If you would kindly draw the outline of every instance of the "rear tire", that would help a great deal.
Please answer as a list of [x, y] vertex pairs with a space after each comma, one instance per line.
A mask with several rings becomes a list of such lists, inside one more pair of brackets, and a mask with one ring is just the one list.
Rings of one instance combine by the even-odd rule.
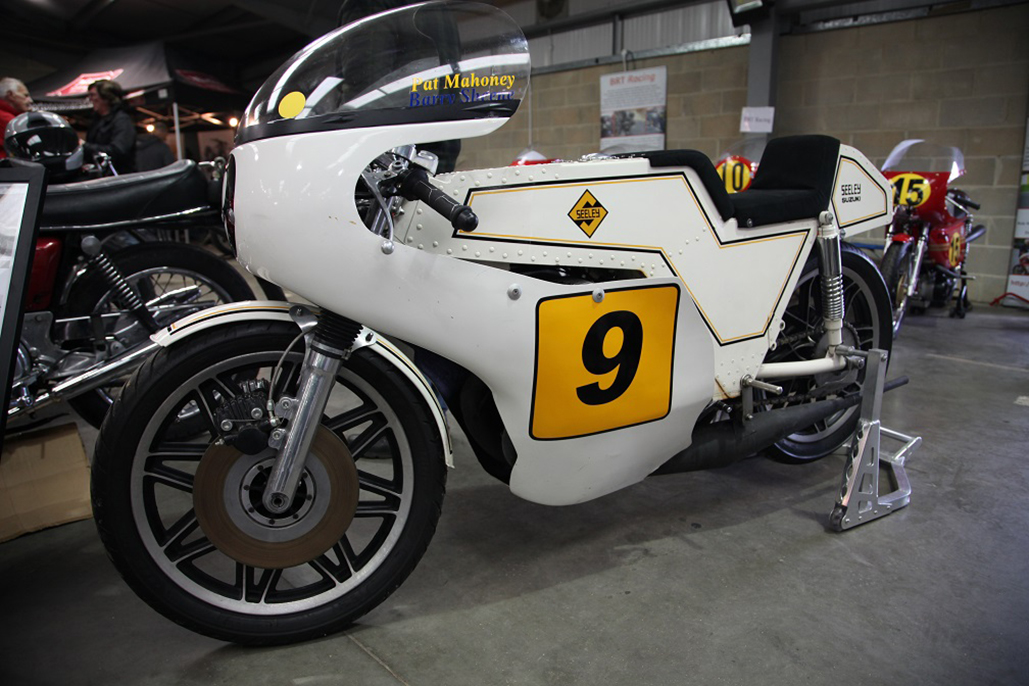
[[[131, 588], [157, 611], [188, 629], [222, 640], [255, 645], [281, 644], [311, 639], [339, 631], [386, 599], [406, 578], [426, 550], [440, 515], [446, 480], [443, 447], [431, 413], [408, 380], [378, 354], [367, 348], [356, 351], [341, 367], [322, 425], [346, 444], [318, 460], [353, 460], [359, 490], [354, 518], [342, 538], [307, 562], [281, 569], [250, 566], [228, 556], [209, 540], [194, 507], [194, 485], [202, 462], [223, 459], [226, 448], [209, 449], [214, 439], [211, 408], [236, 395], [240, 382], [266, 378], [299, 330], [287, 324], [263, 322], [232, 326], [201, 332], [173, 347], [160, 350], [133, 374], [105, 421], [98, 438], [92, 470], [92, 496], [96, 525], [110, 558]], [[294, 540], [306, 544], [304, 526], [319, 527], [336, 508], [333, 488], [300, 492], [293, 513], [272, 521], [269, 514], [246, 509], [245, 498], [228, 498], [217, 506], [255, 536], [273, 546]], [[187, 404], [199, 407], [210, 428], [186, 441], [172, 431]], [[225, 492], [242, 493], [260, 485], [232, 474], [265, 469], [257, 464], [220, 472]], [[293, 395], [303, 354], [302, 345], [284, 358], [282, 386]], [[238, 460], [273, 460], [273, 450]], [[317, 472], [313, 467], [304, 474], [317, 486]], [[260, 498], [249, 501], [260, 510]]]
[[[857, 249], [844, 244], [842, 254], [845, 307], [843, 336], [844, 344], [865, 350], [877, 348], [890, 352], [892, 346], [892, 335], [890, 298], [881, 274], [875, 264]], [[816, 261], [812, 259], [806, 264], [784, 316], [786, 327], [779, 340], [793, 340], [792, 345], [781, 345], [766, 357], [767, 362], [776, 362], [809, 359], [823, 354], [822, 314], [820, 280]], [[851, 407], [788, 437], [774, 444], [768, 451], [768, 456], [780, 462], [801, 463], [816, 460], [831, 454], [850, 438], [859, 420], [859, 407]], [[783, 380], [784, 396], [803, 395], [827, 383], [847, 383], [830, 397], [859, 392], [864, 382], [864, 370]]]

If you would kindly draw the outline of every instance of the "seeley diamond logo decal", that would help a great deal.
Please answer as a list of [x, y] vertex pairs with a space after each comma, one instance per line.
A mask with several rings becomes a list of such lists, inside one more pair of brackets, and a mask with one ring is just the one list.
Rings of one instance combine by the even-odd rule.
[[606, 216], [608, 212], [592, 194], [587, 189], [579, 199], [568, 215], [572, 220], [588, 237], [592, 236]]

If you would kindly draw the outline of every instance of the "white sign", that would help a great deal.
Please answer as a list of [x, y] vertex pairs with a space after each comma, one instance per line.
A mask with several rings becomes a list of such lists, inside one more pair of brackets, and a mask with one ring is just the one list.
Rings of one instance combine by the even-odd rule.
[[1027, 119], [1026, 136], [1023, 153], [1022, 172], [1029, 172], [1029, 119]]
[[743, 107], [741, 116], [740, 131], [746, 133], [771, 133], [773, 129], [775, 107]]
[[1026, 138], [1024, 144], [1022, 170], [1017, 205], [1014, 237], [1009, 268], [1009, 273], [1006, 293], [1018, 297], [1005, 299], [1005, 303], [1024, 307], [1029, 300], [1029, 119], [1027, 119]]
[[8, 296], [12, 285], [11, 280], [16, 248], [18, 244], [18, 237], [22, 227], [22, 222], [27, 199], [28, 186], [24, 183], [16, 184], [10, 184], [2, 183], [0, 187], [0, 321], [2, 321], [5, 306], [8, 302]]
[[609, 153], [661, 150], [665, 148], [667, 83], [667, 71], [665, 66], [600, 76], [600, 121], [601, 125], [600, 150]]

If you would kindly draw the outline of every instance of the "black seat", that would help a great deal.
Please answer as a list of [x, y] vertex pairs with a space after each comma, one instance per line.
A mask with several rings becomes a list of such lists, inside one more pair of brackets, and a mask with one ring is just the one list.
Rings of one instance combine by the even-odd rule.
[[752, 184], [747, 190], [733, 195], [731, 199], [739, 227], [752, 227], [794, 220], [815, 218], [829, 206], [839, 152], [840, 142], [832, 137], [820, 135], [780, 137], [768, 142]]
[[182, 160], [160, 169], [74, 183], [51, 185], [47, 187], [40, 223], [41, 228], [78, 226], [85, 227], [152, 218], [210, 206], [209, 193], [210, 183], [194, 161]]

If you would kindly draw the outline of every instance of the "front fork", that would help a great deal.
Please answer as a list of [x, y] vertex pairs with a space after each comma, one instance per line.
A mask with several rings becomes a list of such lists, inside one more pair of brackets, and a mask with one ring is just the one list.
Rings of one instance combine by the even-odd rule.
[[928, 230], [923, 230], [919, 235], [916, 241], [915, 250], [912, 267], [906, 286], [906, 302], [910, 302], [918, 290], [920, 280], [921, 268], [926, 252], [926, 246], [928, 238]]
[[288, 420], [288, 427], [273, 430], [270, 445], [279, 449], [262, 499], [263, 505], [274, 514], [286, 512], [291, 506], [310, 446], [321, 421], [337, 374], [342, 362], [351, 352], [362, 328], [360, 324], [331, 312], [323, 311], [312, 331], [307, 334], [308, 347], [303, 364], [296, 398], [281, 397], [275, 408], [276, 414]]

